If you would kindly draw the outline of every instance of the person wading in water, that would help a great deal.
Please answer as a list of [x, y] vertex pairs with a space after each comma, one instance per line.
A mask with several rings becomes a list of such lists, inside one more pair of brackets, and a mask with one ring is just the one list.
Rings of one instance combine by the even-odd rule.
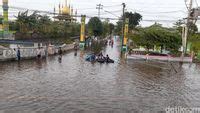
[[42, 58], [41, 49], [41, 47], [38, 47], [37, 52], [37, 58], [40, 59]]
[[58, 54], [59, 55], [58, 59], [61, 64], [62, 58], [62, 56], [63, 52], [61, 47], [59, 47]]
[[17, 60], [20, 61], [21, 60], [21, 56], [20, 47], [18, 47], [17, 54]]

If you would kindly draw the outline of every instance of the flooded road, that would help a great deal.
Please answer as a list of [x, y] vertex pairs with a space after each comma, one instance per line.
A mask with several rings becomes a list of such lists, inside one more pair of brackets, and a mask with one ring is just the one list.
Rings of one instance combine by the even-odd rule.
[[131, 61], [125, 61], [121, 58], [120, 60], [119, 43], [112, 48], [108, 46], [104, 52], [109, 53], [110, 57], [115, 60], [115, 64], [103, 64], [86, 62], [84, 59], [84, 52], [78, 52], [77, 56], [74, 56], [74, 52], [70, 52], [64, 55], [62, 59], [62, 63], [58, 62], [57, 57], [50, 57], [46, 60], [39, 61], [31, 60], [16, 62], [8, 62], [0, 63], [0, 111], [14, 112], [19, 111], [61, 112], [74, 113], [126, 113], [126, 112], [130, 113], [138, 111], [148, 111], [154, 113], [158, 111], [164, 111], [165, 107], [173, 106], [191, 107], [193, 108], [200, 107], [200, 64], [194, 64], [165, 63], [161, 62]]

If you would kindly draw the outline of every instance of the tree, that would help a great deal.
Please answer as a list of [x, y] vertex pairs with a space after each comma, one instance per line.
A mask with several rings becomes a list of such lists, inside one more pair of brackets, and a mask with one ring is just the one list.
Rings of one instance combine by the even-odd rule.
[[139, 29], [139, 30], [136, 34], [131, 36], [132, 39], [137, 45], [145, 47], [147, 50], [152, 49], [153, 49], [155, 45], [161, 47], [161, 54], [164, 47], [168, 50], [172, 52], [177, 52], [181, 45], [181, 37], [178, 32], [174, 32], [174, 30], [171, 31], [170, 29], [162, 27], [162, 26], [158, 24], [155, 24], [151, 26], [146, 28]]
[[44, 16], [40, 16], [38, 20], [38, 24], [39, 24], [38, 28], [39, 32], [46, 34], [48, 34], [50, 31], [50, 27], [49, 27], [51, 24], [51, 20], [49, 16], [45, 15]]
[[133, 13], [131, 12], [125, 12], [125, 18], [129, 18], [129, 29], [132, 30], [138, 25], [139, 25], [140, 21], [142, 20], [142, 16], [138, 13], [137, 12]]
[[120, 19], [120, 21], [118, 21], [115, 29], [115, 33], [118, 35], [122, 35], [122, 27], [123, 23]]
[[27, 28], [28, 14], [28, 10], [24, 12], [19, 12], [17, 18], [16, 23], [19, 25], [20, 29], [19, 27], [20, 31], [18, 32], [26, 33], [27, 32]]
[[197, 25], [192, 22], [191, 22], [188, 24], [189, 28], [189, 35], [191, 36], [197, 32], [198, 30], [198, 29]]
[[18, 38], [20, 39], [23, 38], [44, 38], [54, 40], [58, 40], [63, 41], [70, 40], [70, 37], [79, 36], [80, 34], [80, 23], [70, 23], [66, 21], [52, 21], [50, 17], [46, 15], [40, 15], [36, 12], [30, 13], [27, 11], [23, 12], [19, 12], [17, 18], [16, 16], [17, 20], [12, 22], [11, 22], [9, 27], [13, 30], [15, 30], [17, 31], [15, 35], [17, 39]]
[[101, 21], [98, 17], [94, 17], [90, 19], [88, 23], [89, 34], [92, 35], [97, 36], [101, 36], [103, 33], [103, 25]]
[[189, 41], [191, 44], [191, 51], [192, 51], [196, 54], [198, 54], [200, 51], [200, 34], [195, 34], [192, 36], [191, 37], [189, 40]]
[[[189, 33], [189, 37], [190, 37], [198, 31], [198, 29], [197, 24], [196, 26], [193, 22], [189, 22], [188, 24], [189, 28], [189, 32], [187, 33]], [[174, 22], [174, 27], [181, 35], [182, 33], [183, 25], [185, 24], [182, 20], [178, 20], [175, 24]]]
[[182, 31], [183, 27], [182, 27], [184, 23], [182, 20], [179, 20], [175, 23], [174, 24], [173, 28], [177, 30], [181, 35], [182, 33]]
[[[128, 18], [129, 18], [129, 31], [133, 31], [135, 28], [135, 27], [139, 25], [139, 24], [142, 19], [142, 15], [136, 12], [135, 13], [129, 12], [125, 12], [125, 18]], [[117, 23], [117, 25], [115, 31], [118, 35], [121, 35], [122, 33], [122, 27], [123, 23], [122, 20], [119, 20]], [[121, 19], [123, 19], [124, 18], [122, 15]]]
[[105, 36], [109, 35], [109, 22], [107, 21], [105, 21], [101, 24], [103, 24], [103, 37], [107, 37]]
[[111, 35], [112, 34], [115, 27], [115, 25], [111, 23], [109, 23], [109, 35]]

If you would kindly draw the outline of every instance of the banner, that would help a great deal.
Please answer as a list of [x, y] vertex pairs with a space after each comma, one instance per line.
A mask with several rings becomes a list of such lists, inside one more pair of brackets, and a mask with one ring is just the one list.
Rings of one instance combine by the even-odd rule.
[[86, 16], [84, 15], [82, 15], [81, 20], [81, 28], [80, 41], [81, 43], [85, 42], [85, 22]]
[[130, 19], [126, 18], [125, 23], [124, 32], [123, 45], [123, 46], [127, 46], [128, 40], [128, 36], [129, 24], [129, 20]]

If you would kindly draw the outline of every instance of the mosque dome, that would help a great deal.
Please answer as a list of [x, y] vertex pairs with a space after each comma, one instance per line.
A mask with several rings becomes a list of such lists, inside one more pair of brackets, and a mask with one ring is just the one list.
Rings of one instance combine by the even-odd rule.
[[62, 14], [66, 14], [64, 15], [70, 14], [70, 8], [66, 6], [62, 9]]

